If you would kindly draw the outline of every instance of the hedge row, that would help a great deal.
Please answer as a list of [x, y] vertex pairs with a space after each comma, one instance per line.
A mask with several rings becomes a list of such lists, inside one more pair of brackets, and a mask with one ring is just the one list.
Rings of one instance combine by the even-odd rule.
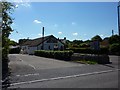
[[34, 54], [37, 56], [39, 56], [49, 58], [53, 58], [62, 60], [69, 61], [70, 60], [73, 53], [73, 51], [69, 50], [71, 51], [51, 51], [41, 50], [37, 50], [37, 52], [36, 50]]
[[78, 56], [73, 55], [71, 59], [74, 60], [79, 60], [83, 61], [81, 60], [90, 61], [97, 62], [99, 64], [109, 64], [110, 63], [109, 56], [107, 55], [76, 55]]
[[100, 50], [96, 50], [88, 48], [71, 48], [66, 50], [71, 50], [75, 52], [73, 53], [78, 53], [91, 54], [108, 54], [109, 52], [108, 48], [101, 48]]
[[120, 57], [120, 43], [113, 43], [112, 45], [111, 43], [109, 50], [110, 50], [110, 54], [119, 55]]
[[20, 48], [11, 48], [13, 49], [9, 49], [9, 54], [19, 54], [20, 52]]

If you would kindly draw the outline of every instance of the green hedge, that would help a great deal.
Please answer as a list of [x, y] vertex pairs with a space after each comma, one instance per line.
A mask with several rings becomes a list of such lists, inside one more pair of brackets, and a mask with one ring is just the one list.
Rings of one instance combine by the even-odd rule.
[[78, 53], [91, 54], [108, 54], [109, 52], [108, 48], [100, 48], [100, 50], [96, 50], [88, 48], [71, 48], [66, 50], [71, 50], [75, 52], [73, 53]]
[[83, 61], [81, 60], [86, 61], [98, 62], [96, 63], [100, 64], [109, 64], [110, 63], [109, 56], [107, 55], [75, 55], [77, 56], [73, 55], [71, 59], [71, 60], [75, 61], [73, 60]]
[[45, 57], [50, 58], [61, 59], [62, 60], [69, 61], [70, 60], [73, 53], [73, 51], [69, 50], [71, 51], [54, 51], [40, 50], [36, 50], [34, 54], [37, 56]]
[[19, 54], [20, 52], [20, 48], [18, 47], [19, 48], [15, 48], [9, 49], [9, 54]]
[[111, 54], [120, 55], [120, 43], [115, 43], [111, 44], [109, 49]]

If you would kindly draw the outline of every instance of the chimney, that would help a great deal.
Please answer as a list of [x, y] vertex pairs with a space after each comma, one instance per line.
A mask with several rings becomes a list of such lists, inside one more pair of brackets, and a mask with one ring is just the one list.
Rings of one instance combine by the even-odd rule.
[[114, 34], [114, 30], [112, 30], [112, 37]]
[[44, 26], [42, 29], [42, 37], [44, 37]]
[[66, 37], [64, 37], [64, 40], [66, 40]]
[[44, 41], [43, 43], [44, 39], [44, 26], [42, 29], [42, 48], [40, 49], [44, 50]]

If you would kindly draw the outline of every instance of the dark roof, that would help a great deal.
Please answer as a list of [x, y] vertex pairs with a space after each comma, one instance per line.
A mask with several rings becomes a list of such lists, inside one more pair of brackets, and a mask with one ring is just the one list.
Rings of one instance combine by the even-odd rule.
[[[51, 37], [52, 37], [56, 38], [52, 35], [50, 35], [45, 37], [44, 36], [44, 41], [42, 40], [43, 38], [42, 37], [40, 38], [35, 39], [31, 40], [27, 40], [26, 42], [21, 45], [22, 46], [28, 45], [29, 46], [37, 46], [41, 44], [41, 43], [45, 41]], [[58, 40], [57, 37], [56, 39]], [[62, 43], [61, 40], [60, 42]]]

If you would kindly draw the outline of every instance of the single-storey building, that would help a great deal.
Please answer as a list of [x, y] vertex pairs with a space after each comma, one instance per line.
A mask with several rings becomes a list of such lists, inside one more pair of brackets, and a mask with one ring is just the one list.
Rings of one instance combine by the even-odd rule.
[[[21, 52], [23, 53], [30, 54], [34, 54], [34, 51], [37, 50], [64, 50], [65, 46], [65, 42], [64, 44], [65, 40], [64, 41], [63, 43], [60, 39], [58, 39], [52, 35], [48, 36], [47, 36], [35, 39], [31, 40], [27, 40], [25, 43], [21, 44], [20, 48], [21, 46]], [[64, 39], [66, 39], [65, 37]]]

